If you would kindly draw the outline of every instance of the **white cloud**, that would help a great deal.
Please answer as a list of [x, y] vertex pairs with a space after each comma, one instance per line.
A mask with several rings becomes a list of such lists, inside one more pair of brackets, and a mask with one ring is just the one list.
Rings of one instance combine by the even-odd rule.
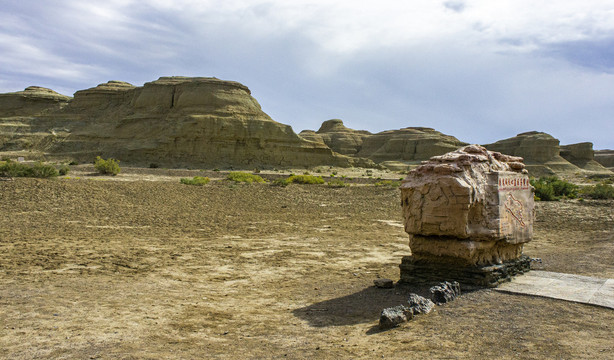
[[610, 128], [605, 119], [614, 109], [604, 94], [611, 94], [613, 66], [610, 49], [614, 41], [614, 0], [562, 0], [554, 2], [527, 0], [374, 1], [274, 0], [169, 0], [88, 2], [66, 0], [54, 2], [8, 2], [0, 13], [0, 91], [17, 91], [40, 80], [52, 88], [79, 90], [114, 78], [138, 84], [165, 75], [211, 76], [244, 82], [274, 119], [291, 124], [296, 130], [318, 127], [320, 122], [332, 117], [344, 117], [350, 126], [366, 128], [375, 131], [406, 126], [430, 126], [472, 142], [486, 142], [527, 130], [552, 131], [555, 136], [583, 141], [600, 136], [600, 143], [614, 148], [614, 143], [600, 132], [578, 139], [585, 130], [570, 130], [581, 115], [592, 128]]

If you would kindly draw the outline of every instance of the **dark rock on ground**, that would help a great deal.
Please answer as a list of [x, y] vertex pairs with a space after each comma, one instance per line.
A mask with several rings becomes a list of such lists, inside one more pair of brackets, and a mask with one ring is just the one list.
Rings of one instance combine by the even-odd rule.
[[426, 314], [430, 313], [435, 305], [431, 300], [423, 297], [419, 295], [411, 293], [408, 300], [409, 308], [412, 311], [413, 315], [422, 314]]
[[397, 326], [402, 323], [410, 320], [413, 318], [413, 314], [412, 310], [403, 305], [400, 305], [382, 310], [380, 318], [379, 325], [381, 329], [389, 329]]
[[393, 280], [384, 278], [374, 279], [374, 285], [379, 288], [394, 288], [394, 284]]
[[431, 287], [430, 289], [432, 301], [438, 305], [441, 305], [452, 301], [461, 294], [460, 287], [459, 283], [455, 281], [451, 283], [446, 281], [438, 285]]

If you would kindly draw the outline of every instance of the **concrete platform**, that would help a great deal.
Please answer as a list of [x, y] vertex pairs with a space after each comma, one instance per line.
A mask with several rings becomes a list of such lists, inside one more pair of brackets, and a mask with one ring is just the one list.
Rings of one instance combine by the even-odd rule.
[[552, 298], [594, 305], [614, 309], [614, 279], [607, 279], [560, 273], [533, 270], [527, 273], [514, 277], [512, 281], [500, 285], [494, 290], [504, 292], [532, 295]]

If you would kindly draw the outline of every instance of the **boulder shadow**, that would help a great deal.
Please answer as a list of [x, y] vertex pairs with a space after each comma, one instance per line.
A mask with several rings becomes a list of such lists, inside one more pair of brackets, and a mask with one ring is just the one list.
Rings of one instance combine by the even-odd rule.
[[[406, 304], [410, 293], [415, 293], [425, 297], [430, 298], [429, 286], [402, 284], [397, 284], [394, 288], [387, 289], [379, 288], [372, 286], [352, 294], [316, 303], [293, 311], [294, 316], [306, 321], [313, 327], [323, 327], [352, 325], [371, 322], [378, 321], [382, 310], [389, 307]], [[378, 326], [375, 326], [366, 333], [371, 334], [381, 332]]]

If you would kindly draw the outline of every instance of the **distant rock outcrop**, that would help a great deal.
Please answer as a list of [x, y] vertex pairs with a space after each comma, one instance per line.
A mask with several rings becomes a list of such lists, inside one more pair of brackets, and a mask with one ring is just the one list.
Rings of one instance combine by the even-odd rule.
[[568, 161], [589, 173], [598, 174], [611, 175], [611, 171], [607, 169], [601, 164], [595, 161], [595, 153], [593, 149], [593, 144], [589, 142], [580, 143], [560, 146], [560, 155]]
[[573, 173], [580, 170], [574, 165], [560, 156], [559, 140], [546, 133], [534, 131], [519, 134], [514, 137], [498, 141], [492, 144], [484, 145], [488, 150], [500, 152], [509, 155], [522, 157], [529, 172], [534, 176], [545, 176], [554, 175], [558, 173]]
[[30, 86], [24, 90], [17, 92], [0, 94], [0, 117], [29, 116], [41, 113], [45, 111], [52, 111], [60, 109], [69, 103], [72, 98], [60, 94], [50, 89], [36, 86]]
[[446, 135], [440, 132], [430, 128], [420, 127], [409, 127], [404, 129], [386, 131], [375, 134], [364, 139], [362, 147], [357, 156], [371, 159], [376, 162], [395, 161], [401, 161], [410, 164], [418, 164], [422, 161], [426, 160], [433, 156], [441, 155], [459, 148], [467, 144], [452, 136]]
[[[346, 166], [375, 166], [372, 161], [335, 154], [327, 145], [305, 140], [294, 133], [291, 127], [274, 121], [263, 111], [246, 86], [239, 83], [210, 78], [163, 77], [139, 88], [124, 82], [112, 81], [87, 90], [77, 91], [73, 99], [59, 95], [54, 97], [57, 104], [52, 110], [50, 106], [28, 110], [33, 117], [30, 121], [36, 123], [37, 131], [49, 136], [55, 133], [54, 140], [45, 145], [31, 144], [29, 149], [41, 152], [48, 158], [71, 159], [79, 161], [91, 161], [95, 156], [114, 157], [126, 163], [146, 165], [153, 162], [163, 166], [235, 166], [239, 167], [264, 166], [308, 166], [323, 165]], [[13, 132], [12, 138], [18, 137], [25, 138], [31, 136], [30, 125]], [[2, 110], [3, 117], [0, 123], [6, 123], [7, 110]], [[53, 130], [59, 126], [62, 130], [61, 134]], [[7, 150], [1, 141], [0, 151]]]
[[596, 150], [595, 153], [594, 158], [598, 163], [612, 171], [614, 171], [614, 150]]
[[364, 130], [356, 130], [346, 127], [340, 119], [333, 119], [323, 122], [317, 133], [311, 130], [304, 130], [299, 135], [308, 140], [328, 145], [333, 150], [342, 154], [370, 159], [393, 170], [408, 170], [410, 166], [417, 165], [422, 161], [434, 156], [443, 154], [467, 144], [451, 136], [443, 134], [431, 128], [417, 127], [412, 127], [396, 130], [391, 130], [373, 134]]

